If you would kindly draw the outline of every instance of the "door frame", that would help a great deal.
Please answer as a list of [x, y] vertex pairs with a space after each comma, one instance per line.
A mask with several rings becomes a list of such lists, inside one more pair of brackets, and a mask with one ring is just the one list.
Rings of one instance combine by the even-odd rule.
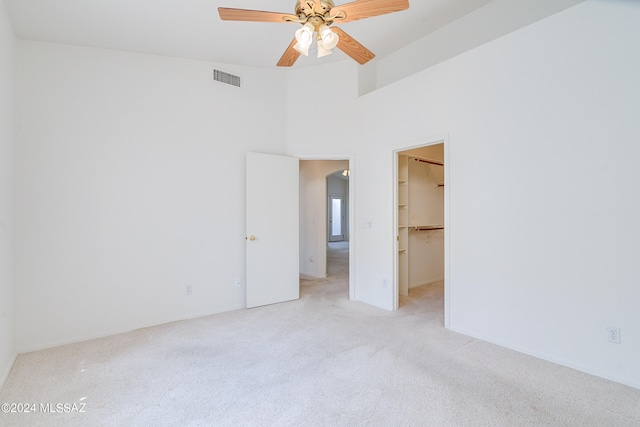
[[[348, 238], [349, 244], [349, 300], [355, 300], [355, 256], [357, 244], [357, 234], [354, 226], [355, 210], [355, 186], [353, 181], [354, 177], [355, 156], [353, 154], [337, 155], [296, 155], [292, 155], [300, 160], [330, 161], [333, 160], [345, 160], [349, 161], [350, 178], [348, 196], [348, 212], [347, 212], [349, 227], [349, 234]], [[326, 241], [325, 246], [328, 241], [328, 233], [324, 232], [324, 237]]]
[[399, 291], [398, 274], [399, 270], [398, 259], [398, 243], [397, 238], [399, 225], [398, 202], [398, 156], [400, 152], [423, 147], [442, 143], [444, 152], [444, 177], [445, 181], [444, 192], [444, 260], [444, 328], [449, 328], [450, 322], [451, 269], [450, 271], [451, 257], [450, 258], [451, 241], [450, 200], [451, 188], [450, 171], [451, 169], [449, 135], [444, 135], [434, 136], [415, 141], [392, 151], [393, 171], [393, 228], [392, 232], [393, 262], [393, 307], [396, 311], [399, 307]]

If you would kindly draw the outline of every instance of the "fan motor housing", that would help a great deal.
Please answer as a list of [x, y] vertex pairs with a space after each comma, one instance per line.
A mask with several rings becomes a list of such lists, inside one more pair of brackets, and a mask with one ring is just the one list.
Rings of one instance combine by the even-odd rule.
[[318, 2], [322, 11], [320, 14], [314, 11], [315, 2], [308, 0], [299, 0], [296, 2], [295, 11], [296, 15], [302, 18], [302, 17], [319, 16], [317, 15], [323, 16], [331, 10], [335, 5], [332, 0], [321, 0]]

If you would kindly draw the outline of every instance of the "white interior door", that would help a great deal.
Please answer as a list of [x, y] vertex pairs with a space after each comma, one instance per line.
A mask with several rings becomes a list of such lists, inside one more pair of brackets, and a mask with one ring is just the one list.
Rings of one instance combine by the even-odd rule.
[[299, 159], [291, 157], [254, 153], [248, 153], [246, 164], [246, 231], [247, 235], [246, 246], [246, 303], [249, 308], [297, 299], [299, 298]]

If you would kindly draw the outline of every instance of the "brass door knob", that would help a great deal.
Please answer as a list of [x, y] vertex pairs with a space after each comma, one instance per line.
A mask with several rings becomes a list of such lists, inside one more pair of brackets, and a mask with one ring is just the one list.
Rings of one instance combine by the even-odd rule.
[[257, 238], [253, 235], [251, 235], [250, 237], [249, 235], [249, 240], [251, 241], [255, 241], [256, 239]]

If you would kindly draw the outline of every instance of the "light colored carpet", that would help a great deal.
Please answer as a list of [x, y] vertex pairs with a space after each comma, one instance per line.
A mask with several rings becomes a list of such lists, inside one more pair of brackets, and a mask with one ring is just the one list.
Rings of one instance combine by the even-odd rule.
[[346, 245], [335, 244], [329, 256], [329, 279], [301, 281], [301, 300], [168, 324], [101, 339], [20, 355], [0, 395], [0, 403], [85, 403], [84, 413], [46, 413], [0, 414], [1, 426], [455, 426], [640, 426], [640, 391], [457, 334], [443, 328], [443, 283], [414, 288], [398, 312], [389, 312], [348, 300]]

